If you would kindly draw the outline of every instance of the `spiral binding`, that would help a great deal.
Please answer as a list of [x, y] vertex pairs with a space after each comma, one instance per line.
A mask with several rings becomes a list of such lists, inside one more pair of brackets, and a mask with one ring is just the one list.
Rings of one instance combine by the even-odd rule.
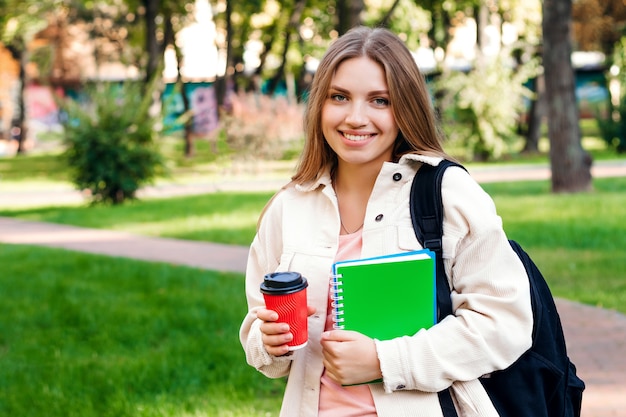
[[344, 329], [344, 325], [340, 323], [343, 323], [345, 318], [341, 317], [344, 313], [343, 309], [344, 305], [342, 302], [343, 300], [343, 295], [341, 295], [343, 292], [342, 285], [343, 287], [343, 281], [341, 281], [342, 275], [340, 274], [334, 274], [331, 276], [330, 287], [330, 293], [332, 313], [333, 328], [338, 330]]

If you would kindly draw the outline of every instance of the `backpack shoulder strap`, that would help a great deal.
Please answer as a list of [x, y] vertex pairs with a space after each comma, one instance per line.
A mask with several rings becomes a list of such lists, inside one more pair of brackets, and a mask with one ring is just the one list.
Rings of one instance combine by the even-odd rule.
[[[410, 198], [410, 211], [413, 227], [418, 240], [424, 247], [433, 251], [436, 256], [436, 282], [438, 321], [442, 320], [445, 316], [452, 314], [452, 305], [450, 295], [450, 290], [444, 268], [442, 255], [443, 247], [442, 243], [443, 229], [443, 205], [441, 193], [441, 187], [443, 175], [446, 169], [451, 166], [463, 166], [448, 160], [442, 160], [437, 167], [424, 163], [416, 173], [412, 184]], [[458, 417], [449, 389], [437, 392], [444, 417]]]
[[451, 166], [457, 166], [465, 169], [462, 165], [445, 159], [436, 166], [424, 163], [416, 173], [412, 185], [410, 199], [410, 210], [414, 231], [419, 242], [425, 247], [433, 251], [436, 256], [436, 279], [438, 314], [438, 322], [446, 316], [452, 314], [452, 306], [450, 298], [450, 290], [444, 268], [442, 255], [443, 215], [443, 205], [441, 193], [441, 188], [443, 176], [446, 169]]

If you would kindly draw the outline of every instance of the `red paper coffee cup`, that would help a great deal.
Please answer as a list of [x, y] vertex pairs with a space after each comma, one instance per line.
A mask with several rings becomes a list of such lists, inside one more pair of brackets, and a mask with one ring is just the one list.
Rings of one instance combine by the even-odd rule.
[[264, 280], [260, 287], [264, 297], [267, 309], [276, 311], [279, 317], [277, 322], [283, 322], [289, 324], [293, 339], [288, 344], [290, 350], [295, 350], [303, 347], [307, 344], [308, 334], [307, 288], [308, 284], [306, 278], [302, 277], [300, 273], [291, 272], [276, 272], [265, 275]]

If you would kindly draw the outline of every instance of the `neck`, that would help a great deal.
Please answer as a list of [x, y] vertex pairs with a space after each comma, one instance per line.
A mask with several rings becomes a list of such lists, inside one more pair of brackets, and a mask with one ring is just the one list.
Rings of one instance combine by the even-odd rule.
[[334, 172], [333, 184], [337, 193], [347, 193], [352, 195], [357, 194], [365, 195], [368, 199], [380, 171], [380, 167], [374, 170], [367, 166], [357, 165], [339, 164], [335, 173]]
[[333, 181], [333, 185], [337, 198], [341, 227], [341, 234], [351, 234], [356, 232], [363, 227], [367, 204], [377, 176], [362, 170], [338, 169]]

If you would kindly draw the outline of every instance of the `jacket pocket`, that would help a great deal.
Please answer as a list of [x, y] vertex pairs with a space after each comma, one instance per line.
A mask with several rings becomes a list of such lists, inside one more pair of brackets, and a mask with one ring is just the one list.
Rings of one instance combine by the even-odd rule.
[[398, 244], [398, 249], [406, 251], [413, 251], [423, 249], [422, 245], [418, 241], [413, 228], [400, 226], [397, 228]]
[[291, 271], [292, 264], [295, 254], [294, 252], [290, 252], [288, 253], [282, 253], [280, 258], [279, 263], [276, 269], [277, 272], [280, 272]]

